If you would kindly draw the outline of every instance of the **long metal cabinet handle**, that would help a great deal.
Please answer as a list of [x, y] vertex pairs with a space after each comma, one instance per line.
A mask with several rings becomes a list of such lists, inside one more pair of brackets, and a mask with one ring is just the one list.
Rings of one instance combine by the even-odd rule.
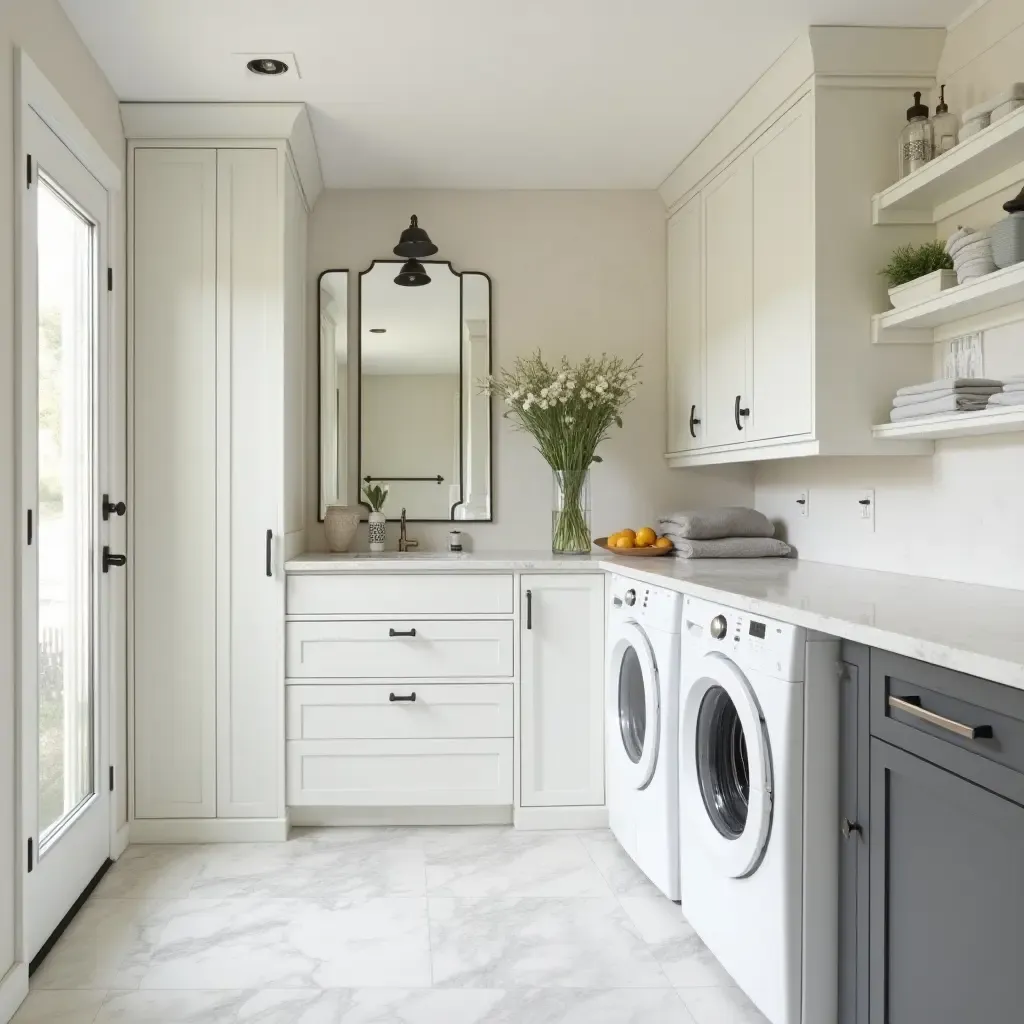
[[993, 738], [993, 728], [987, 725], [971, 726], [938, 714], [921, 706], [921, 701], [919, 697], [899, 697], [891, 695], [887, 698], [889, 707], [906, 713], [914, 717], [966, 739]]
[[689, 429], [692, 438], [698, 437], [694, 428], [701, 423], [700, 419], [696, 417], [696, 406], [694, 403], [691, 407], [689, 422]]
[[528, 630], [532, 630], [532, 590], [526, 590], [527, 610], [527, 620], [526, 627]]
[[266, 532], [266, 577], [273, 577], [273, 557], [272, 553], [273, 537], [273, 531], [269, 528]]
[[748, 417], [750, 414], [750, 408], [741, 408], [741, 395], [735, 396], [734, 411], [734, 417], [737, 430], [743, 430], [743, 424], [740, 417]]

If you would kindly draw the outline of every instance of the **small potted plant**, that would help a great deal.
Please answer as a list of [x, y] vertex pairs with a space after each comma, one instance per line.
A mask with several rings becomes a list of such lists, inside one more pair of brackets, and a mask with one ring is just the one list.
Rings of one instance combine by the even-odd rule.
[[379, 553], [385, 551], [386, 531], [386, 516], [382, 510], [390, 489], [386, 484], [377, 484], [367, 483], [363, 489], [363, 495], [371, 510], [368, 516], [370, 551]]
[[889, 263], [879, 272], [888, 279], [889, 288], [888, 293], [893, 308], [900, 309], [914, 305], [940, 294], [943, 290], [957, 286], [958, 282], [952, 259], [946, 251], [943, 242], [937, 240], [917, 246], [902, 245], [892, 253]]

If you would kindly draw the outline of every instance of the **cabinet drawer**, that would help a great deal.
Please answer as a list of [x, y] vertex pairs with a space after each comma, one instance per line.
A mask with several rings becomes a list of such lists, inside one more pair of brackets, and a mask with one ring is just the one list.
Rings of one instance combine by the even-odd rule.
[[318, 614], [359, 615], [400, 615], [513, 614], [513, 575], [439, 574], [372, 574], [290, 575], [287, 579], [287, 613], [291, 615]]
[[289, 621], [286, 626], [286, 673], [292, 678], [349, 678], [390, 680], [429, 678], [510, 677], [513, 672], [513, 623], [509, 621], [430, 620], [354, 621]]
[[1013, 799], [1024, 802], [1024, 692], [950, 670], [874, 649], [871, 653], [871, 734]]
[[[287, 740], [473, 738], [500, 738], [513, 736], [513, 696], [511, 683], [483, 684], [428, 684], [419, 686], [401, 685], [291, 685], [287, 687]], [[394, 700], [414, 695], [416, 700]]]
[[287, 742], [287, 803], [292, 806], [473, 806], [510, 805], [513, 800], [513, 741], [509, 739], [461, 739], [365, 740], [299, 740]]

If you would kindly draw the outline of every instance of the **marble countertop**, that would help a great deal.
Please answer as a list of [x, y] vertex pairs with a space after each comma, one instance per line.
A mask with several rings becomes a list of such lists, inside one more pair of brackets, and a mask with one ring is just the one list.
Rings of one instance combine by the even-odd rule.
[[310, 552], [288, 560], [284, 569], [289, 573], [323, 573], [376, 571], [393, 572], [417, 572], [453, 570], [466, 571], [539, 571], [602, 572], [602, 554], [594, 553], [585, 555], [557, 556], [548, 551], [473, 552], [415, 551], [404, 553], [390, 551], [374, 554], [368, 552], [350, 553]]
[[643, 560], [605, 555], [600, 564], [608, 571], [769, 618], [774, 618], [1019, 688], [1024, 690], [1024, 591], [959, 583], [796, 559], [688, 560], [673, 558]]

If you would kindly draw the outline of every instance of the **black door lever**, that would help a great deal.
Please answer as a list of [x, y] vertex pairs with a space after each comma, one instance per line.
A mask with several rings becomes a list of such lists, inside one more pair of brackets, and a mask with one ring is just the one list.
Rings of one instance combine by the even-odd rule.
[[102, 569], [103, 573], [108, 573], [111, 566], [122, 567], [126, 565], [127, 561], [127, 557], [123, 554], [119, 554], [111, 553], [109, 546], [104, 545], [102, 555]]

